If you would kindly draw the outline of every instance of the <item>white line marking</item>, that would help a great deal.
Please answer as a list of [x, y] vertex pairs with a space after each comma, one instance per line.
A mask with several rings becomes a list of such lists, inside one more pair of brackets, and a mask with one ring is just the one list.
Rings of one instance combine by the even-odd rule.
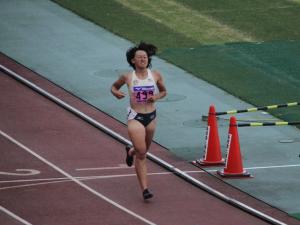
[[[55, 178], [51, 178], [33, 179], [10, 180], [6, 181], [0, 181], [0, 184], [11, 183], [32, 182], [44, 181], [48, 181], [50, 184], [52, 180], [53, 181], [55, 182], [60, 180], [63, 181], [70, 181], [70, 179], [63, 177], [64, 178], [60, 177]], [[136, 176], [135, 172], [134, 174], [124, 174], [110, 175], [90, 176], [84, 176], [74, 177], [74, 178], [79, 180], [100, 179], [105, 179], [118, 178]], [[265, 169], [288, 168], [293, 167], [300, 167], [300, 164], [295, 164], [293, 165], [281, 165], [275, 166], [257, 167], [253, 167], [243, 168], [248, 170]], [[215, 172], [218, 170], [216, 169], [211, 169], [209, 170], [201, 170], [183, 171], [186, 173], [200, 173], [211, 172]], [[154, 173], [148, 173], [149, 176], [154, 175], [163, 175], [174, 174], [171, 172], [156, 172]], [[1, 191], [4, 188], [0, 188]], [[105, 169], [105, 166], [104, 168], [101, 169]], [[80, 170], [82, 169], [77, 169]]]
[[[114, 178], [131, 177], [136, 176], [135, 172], [134, 174], [126, 174], [120, 175], [122, 174], [116, 175], [109, 175], [91, 176], [86, 176], [74, 177], [74, 178], [79, 180], [98, 179]], [[14, 183], [29, 182], [48, 181], [66, 180], [70, 180], [67, 178], [44, 178], [42, 179], [30, 179], [14, 180], [4, 181], [0, 181], [0, 184], [7, 183]], [[156, 173], [148, 173], [148, 175], [159, 175], [174, 174], [171, 172], [160, 172]], [[203, 171], [196, 171], [199, 172], [205, 172]], [[0, 189], [1, 191], [1, 187]]]
[[7, 214], [16, 220], [26, 225], [32, 225], [32, 224], [23, 219], [17, 215], [8, 210], [0, 205], [0, 210]]
[[[267, 166], [253, 167], [243, 168], [246, 169], [251, 170], [262, 169], [266, 169], [281, 168], [298, 167], [300, 167], [300, 164], [293, 164], [291, 165], [283, 165]], [[74, 170], [78, 171], [82, 171], [97, 170], [105, 170], [122, 169], [130, 169], [135, 167], [125, 167], [121, 166], [119, 167], [108, 167], [90, 168], [78, 168]], [[214, 172], [218, 170], [216, 169], [211, 169], [207, 170], [204, 171], [202, 170], [192, 171], [185, 171], [183, 172], [190, 173], [199, 173], [207, 171], [208, 172]], [[161, 174], [159, 173], [151, 173], [153, 174]], [[152, 174], [150, 173], [149, 173], [150, 176]], [[204, 167], [203, 169], [205, 169]], [[1, 180], [0, 182], [1, 184]]]
[[[45, 182], [43, 182], [27, 184], [20, 185], [10, 186], [0, 188], [0, 191], [3, 190], [19, 188], [25, 187], [36, 186], [47, 184], [60, 183], [65, 182], [69, 182], [73, 181], [73, 180], [66, 178], [60, 178], [54, 179], [56, 178], [52, 178], [50, 179], [44, 179]], [[115, 177], [118, 178], [124, 177], [137, 176], [134, 174], [127, 174], [129, 175], [124, 175], [106, 176], [95, 176], [79, 177], [75, 177], [73, 178], [77, 179], [81, 181], [88, 180], [102, 179], [113, 178]]]
[[86, 185], [77, 179], [58, 167], [52, 163], [36, 153], [30, 149], [7, 134], [1, 130], [0, 129], [0, 134], [23, 149], [51, 167], [55, 170], [67, 177], [71, 180], [76, 183], [80, 186], [85, 189], [104, 200], [118, 208], [140, 220], [146, 223], [151, 225], [155, 225], [156, 224], [139, 215], [133, 212], [103, 195], [90, 187]]
[[[19, 182], [45, 181], [45, 182], [34, 183], [28, 184], [18, 185], [2, 187], [1, 186], [0, 191], [3, 190], [19, 188], [25, 187], [36, 186], [47, 184], [60, 183], [64, 182], [68, 182], [73, 181], [68, 178], [49, 178], [47, 179], [38, 179], [32, 180], [34, 179], [28, 180], [20, 180]], [[127, 174], [123, 175], [114, 175], [98, 176], [94, 176], [78, 177], [74, 177], [74, 178], [82, 181], [87, 180], [106, 179], [116, 178], [131, 177], [136, 176], [136, 174]], [[163, 175], [172, 174], [174, 173], [168, 172], [163, 172], [161, 173], [150, 173], [147, 175]], [[10, 183], [14, 181], [12, 181], [2, 181], [1, 183]], [[13, 182], [16, 183], [17, 179]]]
[[295, 167], [299, 167], [300, 165], [300, 164], [296, 164], [292, 165], [283, 165], [273, 166], [259, 167], [254, 167], [244, 168], [247, 169], [251, 170], [260, 169], [267, 169], [280, 168], [284, 168]]
[[67, 179], [61, 180], [54, 180], [46, 182], [33, 183], [29, 184], [17, 185], [4, 187], [0, 188], [0, 191], [4, 190], [13, 189], [21, 188], [26, 187], [38, 186], [48, 184], [62, 183], [65, 182], [73, 182], [72, 180], [65, 178]]
[[[290, 165], [281, 165], [269, 166], [253, 167], [247, 167], [243, 169], [250, 170], [267, 169], [286, 168], [295, 167], [300, 167], [300, 164], [292, 164]], [[219, 169], [211, 169], [207, 170], [204, 168], [202, 168], [206, 170], [204, 171], [205, 170], [197, 171], [185, 171], [186, 173], [190, 173], [205, 172], [205, 171], [208, 172], [215, 172]]]
[[7, 183], [14, 183], [29, 182], [33, 182], [44, 181], [59, 180], [65, 180], [69, 178], [62, 178], [56, 177], [58, 178], [48, 178], [32, 179], [26, 179], [14, 180], [0, 181], [0, 184]]
[[[66, 182], [70, 182], [74, 180], [72, 180], [68, 178], [50, 178], [46, 179], [42, 179], [20, 180], [19, 182], [41, 181], [46, 181], [44, 182], [35, 183], [18, 185], [2, 187], [1, 186], [0, 191], [3, 190], [20, 188], [25, 187], [37, 186], [41, 185], [59, 183]], [[97, 176], [93, 176], [77, 177], [73, 177], [81, 181], [89, 180], [104, 179], [130, 177], [136, 176], [136, 174], [125, 174], [123, 175], [113, 175]], [[148, 173], [148, 175], [169, 175], [174, 173], [168, 172], [162, 172], [160, 173]], [[12, 181], [2, 181], [1, 183], [9, 183]]]
[[4, 175], [19, 176], [30, 176], [40, 174], [40, 171], [32, 169], [16, 169], [17, 172], [21, 171], [28, 172], [26, 173], [20, 173], [6, 172], [0, 171], [0, 175]]
[[[68, 178], [45, 178], [43, 179], [30, 179], [16, 180], [4, 181], [0, 181], [0, 184], [9, 183], [33, 182], [40, 182], [38, 183], [34, 183], [28, 184], [18, 185], [3, 187], [0, 188], [0, 191], [3, 190], [19, 188], [26, 187], [35, 186], [58, 183], [74, 181]], [[76, 179], [82, 181], [89, 180], [104, 179], [121, 178], [130, 177], [134, 177], [136, 176], [135, 172], [134, 174], [123, 174], [113, 175], [91, 176], [85, 176], [73, 177]], [[270, 169], [296, 167], [300, 167], [300, 164], [296, 164], [294, 165], [282, 165], [276, 166], [258, 167], [254, 167], [244, 168], [248, 170], [263, 169]], [[218, 170], [216, 169], [205, 170], [188, 171], [184, 171], [184, 172], [189, 173], [200, 173], [211, 172], [215, 172]], [[149, 176], [158, 175], [167, 175], [174, 174], [171, 172], [157, 172], [155, 173], [148, 173]]]
[[121, 165], [123, 166], [113, 167], [100, 167], [96, 168], [98, 167], [94, 168], [78, 168], [74, 170], [79, 171], [84, 171], [99, 170], [108, 170], [123, 169], [130, 169], [134, 168], [134, 166], [130, 167], [123, 165], [125, 166]]

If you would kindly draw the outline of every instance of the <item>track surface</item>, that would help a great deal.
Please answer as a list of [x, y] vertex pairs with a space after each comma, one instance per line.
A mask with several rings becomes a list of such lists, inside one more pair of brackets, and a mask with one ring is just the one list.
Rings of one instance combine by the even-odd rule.
[[[151, 187], [155, 195], [154, 200], [143, 202], [133, 168], [124, 167], [124, 159], [125, 153], [123, 145], [79, 118], [1, 72], [0, 77], [0, 119], [0, 144], [1, 148], [0, 171], [0, 203], [2, 207], [0, 215], [1, 224], [28, 224], [92, 224], [181, 224], [267, 224], [267, 223], [226, 203], [203, 191], [167, 171], [150, 161], [148, 170]], [[28, 79], [122, 135], [127, 138], [125, 126], [87, 104], [81, 101], [38, 75], [7, 58], [1, 54], [0, 62]], [[244, 193], [201, 171], [196, 171], [193, 176], [221, 191], [273, 217], [289, 224], [298, 224], [298, 222], [284, 213], [250, 197]], [[192, 166], [175, 158], [159, 145], [153, 143], [151, 151], [156, 155], [184, 170], [196, 170]]]

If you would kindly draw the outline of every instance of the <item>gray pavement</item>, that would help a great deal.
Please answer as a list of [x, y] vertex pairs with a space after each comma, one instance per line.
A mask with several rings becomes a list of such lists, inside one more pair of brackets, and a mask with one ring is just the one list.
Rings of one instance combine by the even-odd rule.
[[[83, 19], [47, 0], [0, 0], [0, 51], [24, 65], [41, 74], [50, 80], [117, 119], [125, 123], [126, 108], [128, 104], [128, 99], [117, 100], [111, 95], [109, 90], [112, 83], [122, 72], [130, 70], [125, 58], [125, 53], [132, 43], [109, 32]], [[158, 69], [163, 74], [168, 91], [168, 97], [158, 103], [158, 127], [154, 140], [185, 160], [192, 160], [202, 158], [205, 139], [206, 123], [201, 120], [202, 115], [206, 115], [211, 104], [215, 105], [217, 111], [226, 111], [232, 109], [244, 109], [252, 106], [229, 94], [197, 78], [175, 66], [155, 57], [153, 61], [153, 69]], [[255, 177], [251, 179], [228, 179], [224, 181], [232, 184], [254, 196], [289, 213], [300, 213], [300, 196], [297, 192], [300, 188], [300, 157], [300, 133], [298, 129], [290, 126], [284, 127], [251, 127], [239, 128], [240, 141], [244, 167]], [[222, 147], [222, 151], [225, 158], [228, 127], [228, 116], [218, 122]], [[236, 115], [238, 119], [265, 120], [277, 119], [266, 113], [256, 112]], [[292, 140], [292, 143], [281, 143], [285, 140]]]

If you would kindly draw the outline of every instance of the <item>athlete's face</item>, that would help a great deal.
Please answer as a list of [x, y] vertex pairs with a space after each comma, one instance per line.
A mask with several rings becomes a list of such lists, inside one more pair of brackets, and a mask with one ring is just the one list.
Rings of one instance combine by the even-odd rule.
[[148, 57], [146, 52], [142, 50], [137, 50], [134, 57], [132, 61], [135, 65], [136, 68], [147, 68], [148, 64]]

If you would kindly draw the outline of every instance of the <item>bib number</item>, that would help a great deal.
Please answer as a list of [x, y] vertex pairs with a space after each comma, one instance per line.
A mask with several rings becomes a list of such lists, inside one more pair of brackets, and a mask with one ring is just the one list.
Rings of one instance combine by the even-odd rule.
[[136, 102], [139, 103], [144, 103], [148, 101], [146, 100], [150, 99], [148, 98], [154, 95], [154, 87], [153, 85], [151, 86], [136, 86], [135, 85], [133, 94]]

